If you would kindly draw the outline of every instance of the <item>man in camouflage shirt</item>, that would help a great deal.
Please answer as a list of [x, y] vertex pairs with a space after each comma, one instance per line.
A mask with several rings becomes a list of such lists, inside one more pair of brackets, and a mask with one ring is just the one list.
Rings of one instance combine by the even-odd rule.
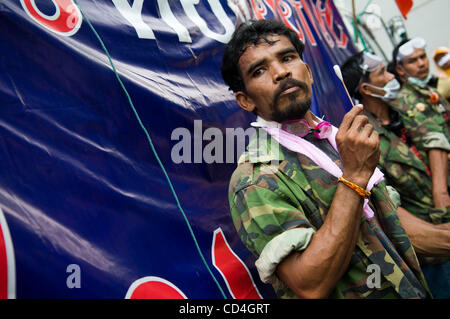
[[435, 207], [450, 206], [448, 183], [450, 176], [448, 168], [448, 163], [450, 148], [450, 140], [449, 121], [450, 107], [446, 100], [433, 88], [429, 84], [431, 76], [429, 69], [429, 61], [425, 51], [426, 43], [422, 38], [414, 38], [401, 43], [393, 50], [393, 64], [398, 77], [403, 83], [402, 88], [396, 100], [389, 102], [390, 106], [399, 112], [405, 128], [409, 135], [413, 144], [417, 147], [419, 153], [430, 170], [433, 184], [433, 199]]
[[[256, 130], [230, 181], [229, 200], [233, 221], [242, 241], [257, 257], [256, 266], [263, 282], [271, 283], [280, 298], [426, 298], [430, 295], [415, 253], [407, 234], [401, 225], [395, 207], [388, 194], [384, 180], [378, 179], [379, 139], [366, 117], [361, 115], [362, 106], [356, 106], [345, 115], [339, 130], [332, 128], [335, 139], [325, 138], [327, 127], [309, 111], [312, 95], [313, 78], [309, 66], [302, 61], [303, 44], [295, 33], [280, 22], [269, 20], [247, 22], [239, 26], [227, 46], [222, 65], [222, 74], [225, 81], [236, 94], [236, 101], [241, 108], [257, 115]], [[336, 169], [341, 172], [342, 180], [335, 177]], [[315, 128], [304, 133], [304, 125]], [[298, 145], [306, 145], [303, 152]], [[370, 196], [366, 188], [371, 190]]]
[[[387, 72], [384, 64], [380, 58], [369, 53], [359, 53], [348, 59], [342, 66], [342, 71], [345, 83], [352, 97], [364, 105], [364, 113], [379, 134], [381, 153], [379, 165], [381, 169], [386, 175], [387, 183], [395, 188], [400, 194], [402, 207], [425, 221], [435, 224], [450, 222], [450, 205], [438, 207], [433, 202], [431, 173], [426, 156], [422, 157], [405, 128], [398, 112], [390, 107], [388, 103], [396, 99], [400, 86], [393, 74]], [[450, 184], [449, 182], [440, 192], [446, 192]]]
[[[388, 103], [397, 97], [400, 86], [393, 74], [386, 71], [386, 67], [380, 58], [369, 53], [359, 53], [349, 58], [342, 66], [342, 72], [345, 83], [352, 97], [364, 105], [364, 113], [379, 134], [381, 154], [379, 164], [380, 169], [384, 172], [387, 184], [394, 187], [400, 193], [401, 206], [397, 211], [403, 226], [408, 234], [416, 232], [413, 230], [418, 222], [410, 213], [430, 224], [421, 232], [422, 238], [411, 237], [412, 244], [422, 259], [423, 264], [432, 262], [441, 264], [448, 259], [426, 257], [431, 256], [448, 255], [444, 248], [450, 240], [450, 206], [435, 207], [432, 195], [432, 182], [429, 169], [406, 133], [398, 112], [390, 108]], [[446, 264], [426, 267], [425, 274], [429, 285], [435, 297], [450, 297], [450, 262]], [[439, 279], [427, 278], [429, 267], [440, 270]], [[441, 255], [437, 252], [441, 250]]]

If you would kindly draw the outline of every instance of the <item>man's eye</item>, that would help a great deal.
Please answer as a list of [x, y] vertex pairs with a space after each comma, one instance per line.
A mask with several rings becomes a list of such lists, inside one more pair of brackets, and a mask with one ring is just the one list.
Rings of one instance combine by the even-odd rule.
[[256, 69], [252, 74], [253, 77], [257, 77], [261, 75], [262, 74], [264, 70], [263, 68], [258, 68], [260, 69]]
[[288, 62], [294, 59], [294, 56], [292, 55], [287, 55], [289, 56], [284, 56], [282, 60], [285, 62]]

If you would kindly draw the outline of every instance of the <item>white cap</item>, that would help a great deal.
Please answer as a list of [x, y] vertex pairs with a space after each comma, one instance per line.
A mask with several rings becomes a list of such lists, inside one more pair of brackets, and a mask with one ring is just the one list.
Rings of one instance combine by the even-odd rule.
[[360, 67], [366, 72], [371, 72], [375, 70], [382, 64], [383, 64], [383, 60], [379, 57], [370, 53], [366, 52], [364, 52], [363, 56], [364, 58], [363, 63]]

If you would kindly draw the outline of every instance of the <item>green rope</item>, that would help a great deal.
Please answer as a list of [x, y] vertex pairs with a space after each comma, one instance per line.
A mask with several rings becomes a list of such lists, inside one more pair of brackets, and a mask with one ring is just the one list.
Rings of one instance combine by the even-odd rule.
[[82, 15], [83, 19], [85, 19], [97, 39], [100, 43], [104, 51], [107, 56], [111, 66], [118, 81], [122, 89], [126, 95], [129, 103], [136, 118], [140, 126], [144, 132], [147, 138], [150, 147], [153, 152], [156, 159], [168, 183], [177, 205], [182, 214], [187, 225], [190, 233], [193, 239], [198, 252], [201, 258], [209, 273], [213, 279], [220, 291], [224, 299], [228, 299], [225, 294], [217, 280], [213, 274], [204, 257], [201, 251], [194, 233], [190, 224], [183, 209], [182, 208], [177, 195], [174, 189], [171, 181], [164, 167], [154, 146], [151, 138], [147, 130], [143, 124], [139, 115], [135, 108], [130, 96], [123, 83], [116, 69], [109, 53], [102, 40], [91, 23], [82, 10], [78, 4], [76, 0], [74, 0]]
[[358, 18], [359, 18], [365, 14], [366, 12], [366, 10], [370, 4], [371, 4], [372, 0], [369, 0], [366, 4], [364, 8], [361, 13], [358, 14]]

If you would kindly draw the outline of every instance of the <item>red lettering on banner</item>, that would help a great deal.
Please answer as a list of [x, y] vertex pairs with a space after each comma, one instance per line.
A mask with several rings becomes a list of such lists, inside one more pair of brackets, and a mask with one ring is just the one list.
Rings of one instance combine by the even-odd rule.
[[34, 0], [21, 0], [22, 7], [31, 18], [38, 23], [49, 30], [61, 35], [70, 36], [77, 32], [82, 22], [82, 16], [78, 8], [74, 3], [73, 0], [50, 0], [55, 6], [55, 12], [51, 17], [41, 12], [36, 5]]
[[316, 41], [314, 37], [303, 13], [301, 9], [302, 9], [302, 5], [301, 3], [297, 1], [293, 1], [294, 6], [298, 16], [301, 22], [301, 24], [306, 31], [306, 34], [312, 46], [316, 46], [317, 45]]
[[9, 299], [16, 298], [15, 265], [14, 249], [6, 220], [0, 207], [0, 299]]
[[[317, 23], [315, 17], [311, 12], [310, 5], [305, 1], [307, 0], [300, 0], [302, 8], [306, 13], [310, 22], [314, 28], [315, 31], [319, 38], [321, 39], [323, 38], [320, 30], [317, 25]], [[299, 1], [294, 1], [294, 5], [297, 2]]]
[[322, 18], [320, 14], [324, 11], [320, 6], [320, 1], [317, 1], [315, 5], [311, 6], [313, 7], [313, 12], [316, 18], [316, 19], [319, 23], [320, 28], [325, 39], [330, 47], [333, 48], [335, 44], [332, 38], [328, 32], [325, 23]]
[[251, 5], [257, 19], [262, 20], [266, 16], [267, 12], [265, 5], [259, 0], [251, 0]]
[[291, 23], [288, 19], [292, 16], [292, 11], [289, 5], [284, 2], [285, 1], [277, 0], [277, 7], [279, 14], [280, 12], [282, 22], [287, 26], [296, 32], [298, 36], [302, 41], [304, 44], [305, 40], [304, 35], [300, 27], [298, 28], [297, 28], [293, 25]]
[[212, 248], [212, 261], [214, 266], [219, 270], [226, 283], [231, 295], [236, 299], [263, 299], [256, 287], [249, 271], [245, 264], [242, 261], [231, 249], [228, 244], [221, 229], [219, 228], [214, 231], [214, 234]]
[[268, 6], [271, 10], [274, 16], [276, 16], [276, 6], [274, 2], [278, 0], [250, 0], [252, 9], [255, 14], [256, 18], [260, 20], [265, 19], [268, 13], [267, 8]]
[[328, 0], [325, 9], [326, 23], [334, 38], [338, 46], [339, 47], [344, 48], [346, 47], [348, 42], [348, 38], [346, 34], [343, 32], [343, 28], [342, 26], [338, 24], [337, 27], [339, 28], [340, 32], [340, 36], [338, 37], [335, 32], [333, 22], [334, 22], [333, 11], [330, 0], [329, 2]]
[[0, 226], [0, 299], [7, 299], [8, 293], [8, 279], [7, 258], [6, 247], [3, 233], [1, 225]]
[[186, 295], [177, 287], [172, 283], [160, 277], [148, 276], [137, 280], [131, 285], [124, 299], [187, 299]]

